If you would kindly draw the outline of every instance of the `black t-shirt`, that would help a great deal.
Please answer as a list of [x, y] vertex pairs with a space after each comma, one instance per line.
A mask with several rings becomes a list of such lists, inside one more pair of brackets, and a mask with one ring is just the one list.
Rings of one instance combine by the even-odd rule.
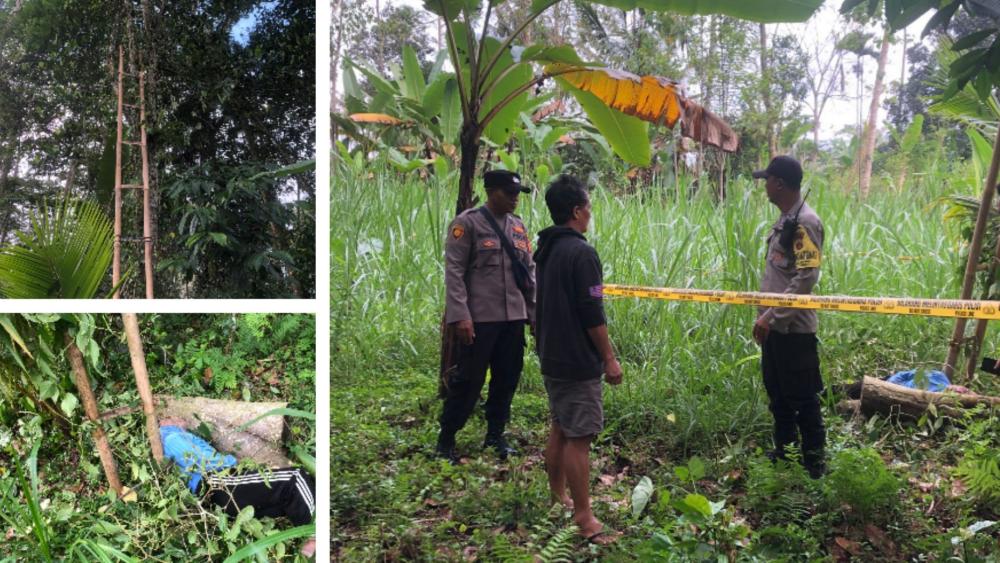
[[553, 226], [539, 232], [539, 246], [534, 258], [537, 266], [536, 337], [542, 373], [547, 376], [559, 379], [583, 380], [601, 377], [603, 365], [597, 350], [586, 330], [607, 323], [603, 307], [603, 284], [602, 267], [596, 251], [579, 232], [567, 227]]

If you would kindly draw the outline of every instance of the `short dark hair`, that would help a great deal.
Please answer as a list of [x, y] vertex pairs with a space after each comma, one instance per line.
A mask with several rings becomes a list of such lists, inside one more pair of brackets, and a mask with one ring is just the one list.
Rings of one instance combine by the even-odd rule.
[[574, 208], [585, 205], [589, 197], [585, 185], [576, 177], [563, 173], [551, 182], [545, 193], [545, 200], [554, 224], [563, 225], [571, 219]]

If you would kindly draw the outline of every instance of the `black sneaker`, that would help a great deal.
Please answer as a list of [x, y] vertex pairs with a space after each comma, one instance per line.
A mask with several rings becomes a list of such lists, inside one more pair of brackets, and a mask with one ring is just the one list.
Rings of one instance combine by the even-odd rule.
[[484, 448], [489, 448], [493, 449], [500, 460], [505, 460], [510, 456], [518, 455], [519, 451], [509, 445], [502, 434], [488, 434], [484, 442]]

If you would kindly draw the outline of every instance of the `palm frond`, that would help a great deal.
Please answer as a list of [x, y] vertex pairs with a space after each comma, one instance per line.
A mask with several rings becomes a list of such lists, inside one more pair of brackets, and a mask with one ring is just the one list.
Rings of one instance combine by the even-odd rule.
[[17, 234], [18, 242], [0, 250], [0, 295], [7, 298], [91, 298], [95, 296], [111, 262], [113, 237], [112, 225], [96, 203], [88, 201], [76, 201], [65, 199], [54, 207], [43, 202], [39, 210], [31, 214], [29, 230]]

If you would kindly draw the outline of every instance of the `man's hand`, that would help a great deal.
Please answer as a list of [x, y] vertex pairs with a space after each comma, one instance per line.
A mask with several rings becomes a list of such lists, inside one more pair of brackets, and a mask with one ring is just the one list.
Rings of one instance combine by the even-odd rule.
[[455, 331], [461, 343], [467, 346], [472, 345], [475, 337], [472, 320], [462, 320], [455, 323]]
[[753, 327], [752, 335], [758, 345], [763, 345], [769, 335], [770, 326], [767, 320], [763, 318], [758, 318]]
[[613, 357], [605, 362], [605, 381], [611, 385], [617, 385], [622, 382], [623, 376], [622, 367], [616, 358]]

